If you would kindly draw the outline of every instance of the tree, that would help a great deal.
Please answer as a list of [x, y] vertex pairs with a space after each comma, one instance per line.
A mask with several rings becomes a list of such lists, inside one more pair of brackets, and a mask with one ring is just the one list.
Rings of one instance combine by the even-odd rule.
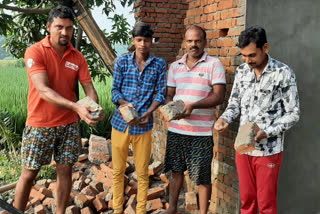
[[[34, 43], [39, 41], [48, 34], [44, 27], [47, 22], [47, 14], [54, 5], [63, 4], [71, 7], [74, 1], [58, 0], [27, 0], [23, 1], [19, 0], [4, 0], [0, 5], [0, 35], [4, 35], [6, 38], [4, 45], [7, 51], [17, 58], [22, 58], [27, 47]], [[93, 78], [98, 77], [100, 81], [105, 79], [108, 75], [107, 69], [86, 36], [83, 36], [82, 30], [77, 21], [76, 20], [74, 35], [72, 42], [74, 46], [84, 54], [88, 62], [91, 73]], [[108, 32], [102, 31], [107, 38], [110, 45], [113, 45], [119, 43], [126, 44], [130, 44], [129, 24], [124, 16], [120, 14], [115, 14], [114, 16], [107, 18], [113, 21], [112, 31]], [[86, 0], [84, 3], [89, 12], [93, 8], [103, 6], [103, 11], [108, 17], [111, 12], [115, 12], [116, 7], [113, 0]], [[134, 0], [119, 0], [123, 7], [130, 7], [134, 2]]]

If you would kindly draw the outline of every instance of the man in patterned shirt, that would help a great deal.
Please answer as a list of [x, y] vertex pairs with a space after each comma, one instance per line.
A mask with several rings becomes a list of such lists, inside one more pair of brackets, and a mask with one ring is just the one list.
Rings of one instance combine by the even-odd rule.
[[[153, 124], [152, 112], [161, 104], [165, 103], [166, 71], [166, 64], [163, 59], [155, 57], [150, 54], [150, 50], [152, 43], [152, 38], [153, 32], [150, 25], [142, 22], [136, 24], [133, 30], [133, 37], [132, 42], [135, 48], [135, 52], [119, 57], [115, 65], [112, 92], [112, 101], [117, 107], [111, 122], [113, 128], [111, 138], [112, 142], [113, 174], [113, 203], [114, 213], [123, 213], [124, 176], [129, 146], [131, 142], [133, 150], [135, 165], [138, 177], [137, 214], [146, 213], [147, 192], [149, 184], [148, 169], [151, 152], [151, 131]], [[140, 117], [139, 122], [135, 125], [127, 125], [120, 114], [118, 108], [127, 105], [131, 105], [136, 109]]]
[[261, 214], [277, 214], [277, 201], [276, 203], [278, 176], [282, 160], [284, 132], [293, 126], [299, 119], [299, 102], [295, 75], [291, 69], [286, 65], [272, 58], [268, 54], [269, 50], [265, 30], [260, 27], [251, 27], [241, 33], [239, 39], [239, 46], [242, 57], [245, 62], [237, 68], [236, 74], [233, 87], [227, 108], [215, 124], [214, 128], [220, 133], [227, 129], [229, 123], [233, 121], [240, 113], [240, 126], [250, 122], [254, 122], [259, 126], [260, 130], [256, 135], [254, 139], [256, 143], [254, 151], [241, 155], [236, 152], [236, 163], [240, 186], [241, 214], [256, 214], [258, 207]]
[[184, 175], [184, 171], [188, 170], [190, 179], [197, 185], [199, 185], [199, 191], [200, 213], [203, 214], [207, 213], [209, 201], [211, 196], [211, 166], [213, 155], [213, 146], [212, 129], [214, 121], [214, 113], [213, 108], [224, 101], [225, 87], [225, 74], [223, 66], [218, 58], [209, 56], [204, 50], [206, 43], [206, 32], [199, 26], [193, 25], [186, 30], [185, 37], [185, 42], [187, 53], [182, 58], [171, 65], [168, 74], [166, 102], [182, 100], [186, 105], [183, 111], [183, 115], [178, 120], [174, 120], [170, 122], [168, 133], [165, 160], [164, 171], [172, 171], [169, 187], [169, 208], [165, 213], [169, 214], [176, 213], [178, 196], [183, 183]]

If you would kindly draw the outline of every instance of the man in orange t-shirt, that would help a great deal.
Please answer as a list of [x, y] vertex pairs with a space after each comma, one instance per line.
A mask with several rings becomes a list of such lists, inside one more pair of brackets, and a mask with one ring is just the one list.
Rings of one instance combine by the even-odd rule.
[[82, 106], [76, 103], [75, 86], [75, 81], [79, 80], [86, 95], [90, 97], [96, 102], [98, 102], [98, 97], [93, 85], [86, 61], [83, 55], [71, 45], [70, 40], [72, 38], [74, 21], [72, 11], [70, 8], [63, 6], [57, 6], [50, 11], [47, 28], [50, 35], [28, 48], [25, 54], [25, 62], [27, 67], [29, 84], [28, 105], [28, 115], [22, 141], [22, 163], [23, 167], [21, 176], [16, 187], [14, 206], [18, 209], [24, 211], [27, 203], [33, 182], [42, 165], [49, 164], [53, 155], [56, 165], [57, 174], [56, 203], [56, 213], [64, 213], [69, 197], [72, 185], [72, 169], [73, 163], [77, 161], [79, 153], [81, 136], [80, 137], [78, 116], [88, 124], [94, 126], [104, 117], [94, 118], [90, 113], [91, 109], [87, 106]]

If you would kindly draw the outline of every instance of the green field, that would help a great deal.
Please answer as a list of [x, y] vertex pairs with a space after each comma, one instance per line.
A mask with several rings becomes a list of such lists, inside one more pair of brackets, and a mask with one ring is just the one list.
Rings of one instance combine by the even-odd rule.
[[[0, 87], [0, 110], [4, 111], [8, 111], [14, 120], [14, 129], [17, 134], [21, 135], [25, 123], [27, 112], [27, 104], [28, 82], [26, 68], [22, 66], [20, 62], [15, 61], [11, 60], [0, 60], [0, 78], [1, 82]], [[92, 133], [109, 138], [111, 130], [110, 120], [114, 111], [114, 106], [111, 101], [111, 96], [112, 78], [106, 80], [106, 84], [101, 82], [93, 82], [99, 96], [100, 103], [102, 107], [106, 113], [105, 119], [99, 123], [96, 127], [92, 128], [84, 124], [82, 124], [81, 128], [83, 137], [88, 137]], [[80, 98], [84, 97], [84, 94], [81, 88], [80, 93]]]

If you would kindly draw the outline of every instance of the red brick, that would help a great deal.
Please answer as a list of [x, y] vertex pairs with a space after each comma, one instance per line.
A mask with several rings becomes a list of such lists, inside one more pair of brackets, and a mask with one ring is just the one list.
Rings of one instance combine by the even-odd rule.
[[105, 199], [106, 195], [107, 197], [108, 192], [102, 192], [97, 195], [95, 196], [98, 198]]
[[132, 205], [133, 207], [134, 208], [135, 208], [137, 201], [136, 202], [137, 197], [136, 199], [136, 194], [133, 194], [133, 196], [132, 194], [126, 204], [126, 206]]
[[124, 214], [136, 214], [136, 210], [135, 207], [131, 204], [129, 204], [124, 211]]
[[102, 163], [101, 165], [100, 163], [101, 171], [104, 171], [102, 172], [106, 173], [107, 177], [108, 178], [112, 179], [113, 175], [113, 169], [108, 166], [104, 163]]
[[91, 134], [89, 141], [89, 160], [94, 163], [98, 164], [103, 163], [109, 161], [110, 157], [109, 156], [110, 150], [109, 152], [110, 146], [110, 140], [106, 140], [105, 138], [94, 135]]
[[239, 17], [240, 15], [240, 9], [238, 8], [234, 8], [236, 9], [229, 10], [229, 17], [232, 18]]
[[163, 166], [162, 162], [158, 161], [153, 162], [150, 166], [149, 164], [149, 175], [154, 175], [161, 171], [161, 170], [163, 167]]
[[75, 171], [77, 172], [73, 172], [72, 175], [72, 181], [78, 180], [83, 173], [82, 171]]
[[227, 10], [225, 10], [220, 13], [221, 19], [225, 19], [229, 18], [229, 11]]
[[66, 208], [65, 214], [79, 214], [80, 213], [80, 209], [77, 207], [73, 205], [69, 206]]
[[37, 214], [46, 214], [45, 209], [44, 211], [44, 206], [43, 205], [39, 205], [34, 208], [34, 213]]
[[211, 5], [205, 6], [204, 9], [204, 13], [215, 13], [217, 10], [217, 4], [213, 4]]
[[93, 200], [93, 204], [97, 211], [99, 212], [104, 211], [108, 208], [106, 202], [102, 199], [97, 197], [97, 198]]
[[218, 4], [218, 10], [223, 10], [228, 9], [233, 7], [233, 0], [223, 0], [225, 1], [220, 1]]
[[53, 197], [53, 195], [52, 191], [44, 187], [43, 187], [38, 191], [43, 194], [47, 197]]
[[158, 209], [163, 208], [163, 206], [162, 202], [160, 198], [158, 198], [153, 200], [147, 201], [147, 210], [148, 212], [153, 211]]
[[138, 189], [138, 185], [137, 182], [133, 181], [135, 180], [130, 180], [128, 184], [133, 187], [133, 188]]
[[108, 208], [113, 209], [113, 200], [109, 200], [108, 203]]
[[30, 194], [31, 197], [34, 198], [39, 199], [41, 202], [46, 196], [45, 195], [38, 191], [32, 188]]
[[89, 185], [90, 186], [87, 186], [81, 190], [81, 194], [82, 193], [87, 196], [87, 195], [92, 196], [94, 196], [98, 194], [98, 191], [93, 188], [93, 187]]
[[136, 189], [132, 187], [129, 185], [127, 185], [125, 189], [125, 194], [129, 195], [130, 196], [137, 193]]
[[93, 214], [92, 210], [88, 207], [84, 207], [86, 208], [81, 209], [81, 214]]
[[41, 201], [39, 199], [35, 198], [32, 199], [28, 202], [27, 207], [28, 208], [32, 206], [35, 207], [33, 206], [37, 206], [41, 204]]
[[54, 202], [55, 204], [55, 199], [53, 198], [48, 197], [47, 199], [46, 197], [42, 203], [44, 206], [51, 207]]
[[151, 200], [154, 199], [159, 198], [164, 195], [165, 192], [163, 188], [159, 187], [154, 187], [156, 188], [152, 188], [148, 190], [147, 200]]
[[78, 193], [75, 197], [74, 201], [77, 206], [81, 208], [88, 206], [90, 202], [86, 196], [82, 193]]
[[187, 211], [198, 210], [197, 198], [196, 193], [192, 192], [189, 192], [185, 193], [186, 208], [185, 206], [185, 208]]
[[169, 181], [166, 175], [167, 174], [162, 173], [161, 175], [160, 173], [160, 178], [162, 182], [167, 183], [169, 183]]
[[231, 28], [232, 26], [232, 20], [234, 19], [228, 19], [226, 20], [220, 20], [217, 22], [217, 26], [215, 26], [219, 29], [226, 28]]

